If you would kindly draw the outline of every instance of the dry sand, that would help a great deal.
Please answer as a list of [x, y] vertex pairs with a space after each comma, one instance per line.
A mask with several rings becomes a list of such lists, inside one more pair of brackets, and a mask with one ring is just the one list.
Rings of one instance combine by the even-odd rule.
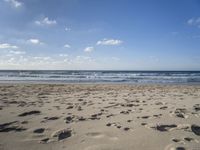
[[111, 85], [97, 84], [78, 84], [74, 85], [70, 84], [61, 85], [51, 84], [0, 84], [0, 150], [200, 150], [200, 86], [184, 85], [119, 85], [115, 84]]

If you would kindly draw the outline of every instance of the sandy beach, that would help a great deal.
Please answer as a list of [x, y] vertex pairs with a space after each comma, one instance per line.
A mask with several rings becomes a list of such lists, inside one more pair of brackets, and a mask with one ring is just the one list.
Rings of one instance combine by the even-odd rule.
[[112, 84], [26, 84], [0, 84], [0, 150], [94, 150], [200, 150], [200, 85], [134, 85]]

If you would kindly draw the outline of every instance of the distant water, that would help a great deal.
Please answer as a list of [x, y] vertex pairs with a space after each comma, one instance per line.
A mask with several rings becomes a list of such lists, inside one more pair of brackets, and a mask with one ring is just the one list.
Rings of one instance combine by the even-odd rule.
[[0, 82], [8, 82], [6, 81], [12, 82], [16, 82], [20, 81], [27, 82], [48, 82], [69, 83], [181, 83], [185, 84], [190, 83], [200, 83], [200, 71], [62, 71], [58, 70], [50, 71], [43, 70], [38, 71], [34, 70], [29, 71], [29, 70], [24, 71], [20, 70], [12, 70], [14, 71], [8, 70], [1, 70], [0, 73]]

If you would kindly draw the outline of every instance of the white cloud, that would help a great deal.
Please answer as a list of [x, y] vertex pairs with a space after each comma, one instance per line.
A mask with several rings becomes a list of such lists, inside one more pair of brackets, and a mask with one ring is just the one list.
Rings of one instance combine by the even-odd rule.
[[32, 38], [34, 39], [29, 39], [28, 42], [32, 44], [43, 44], [43, 42], [42, 42], [38, 39]]
[[187, 21], [187, 24], [192, 26], [196, 26], [200, 28], [200, 17], [196, 18], [192, 18]]
[[64, 48], [70, 48], [72, 47], [68, 44], [66, 44], [65, 43]]
[[14, 45], [8, 44], [10, 43], [4, 43], [0, 44], [0, 49], [17, 49], [18, 47]]
[[23, 3], [16, 0], [3, 0], [6, 2], [10, 3], [10, 5], [11, 5], [16, 8], [17, 8], [21, 7]]
[[26, 53], [25, 51], [16, 51], [10, 50], [9, 53], [15, 55], [22, 55]]
[[113, 39], [102, 39], [104, 40], [97, 41], [97, 43], [95, 44], [100, 45], [119, 45], [123, 43], [121, 40]]
[[55, 20], [51, 20], [47, 17], [43, 18], [45, 19], [35, 21], [35, 24], [38, 25], [42, 26], [46, 25], [50, 26], [51, 25], [56, 25], [57, 23], [57, 21]]
[[71, 31], [71, 28], [67, 27], [66, 26], [65, 31]]
[[94, 49], [94, 47], [87, 47], [83, 50], [86, 52], [92, 52]]

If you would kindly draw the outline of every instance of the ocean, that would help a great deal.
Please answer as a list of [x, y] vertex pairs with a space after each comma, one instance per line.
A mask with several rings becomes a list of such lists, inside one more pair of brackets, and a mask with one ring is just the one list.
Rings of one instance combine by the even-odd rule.
[[200, 71], [89, 71], [83, 70], [79, 71], [61, 70], [1, 70], [0, 73], [0, 82], [47, 82], [52, 83], [56, 82], [59, 83], [181, 83], [185, 84], [190, 83], [200, 83]]

